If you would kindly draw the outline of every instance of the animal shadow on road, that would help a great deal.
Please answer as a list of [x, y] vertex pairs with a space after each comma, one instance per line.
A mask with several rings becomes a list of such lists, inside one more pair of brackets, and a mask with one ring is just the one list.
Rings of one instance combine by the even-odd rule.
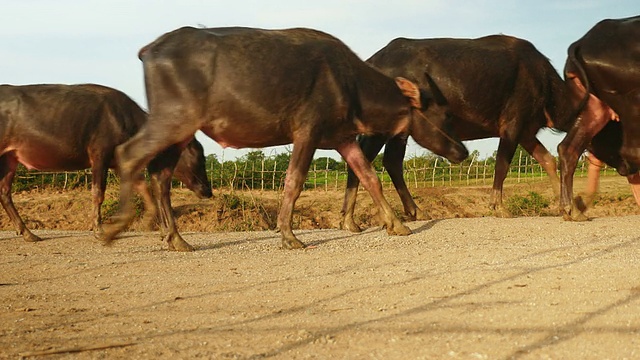
[[434, 220], [429, 220], [424, 222], [424, 224], [423, 224], [418, 227], [414, 229], [412, 229], [412, 233], [414, 234], [418, 234], [429, 230], [438, 223], [445, 219], [432, 219]]
[[[34, 234], [41, 236], [43, 242], [46, 241], [60, 239], [76, 237], [75, 236], [74, 234], [61, 234], [49, 235], [45, 233], [46, 234], [40, 234], [39, 235], [37, 231], [34, 231]], [[22, 237], [22, 235], [16, 234], [14, 233], [9, 236], [5, 237], [0, 237], [0, 241], [24, 241]]]
[[241, 239], [222, 242], [217, 242], [213, 241], [205, 245], [195, 246], [197, 251], [218, 249], [226, 247], [239, 246], [239, 245], [253, 243], [266, 240], [273, 240], [275, 244], [279, 238], [278, 234], [274, 232], [273, 235], [268, 235], [261, 237], [254, 238], [248, 239]]
[[[274, 232], [270, 235], [248, 239], [241, 239], [222, 242], [213, 242], [203, 246], [198, 246], [195, 248], [199, 251], [204, 250], [210, 250], [233, 246], [238, 246], [244, 244], [254, 243], [267, 240], [273, 243], [273, 246], [280, 247], [281, 239], [279, 232]], [[301, 240], [307, 245], [307, 249], [312, 249], [317, 246], [341, 240], [345, 240], [354, 236], [358, 236], [360, 234], [354, 234], [347, 231], [341, 231], [344, 235], [341, 234], [333, 237], [323, 237], [322, 239], [318, 240], [305, 239], [305, 235], [311, 235], [319, 230], [297, 230], [296, 235], [301, 236]], [[379, 231], [379, 229], [373, 230], [368, 231]]]

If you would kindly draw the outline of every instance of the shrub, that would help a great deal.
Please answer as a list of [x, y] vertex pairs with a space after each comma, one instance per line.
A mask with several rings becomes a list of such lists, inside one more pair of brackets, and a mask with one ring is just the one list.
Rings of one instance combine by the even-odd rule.
[[506, 206], [508, 211], [515, 216], [533, 216], [548, 215], [548, 212], [550, 201], [538, 193], [533, 191], [530, 191], [527, 196], [514, 195], [508, 199]]
[[[119, 209], [119, 200], [116, 198], [108, 198], [106, 196], [103, 202], [101, 210], [102, 210], [102, 216], [104, 220], [108, 219], [116, 214]], [[134, 204], [135, 214], [135, 218], [140, 218], [144, 211], [144, 202], [141, 197], [136, 195], [133, 200]]]

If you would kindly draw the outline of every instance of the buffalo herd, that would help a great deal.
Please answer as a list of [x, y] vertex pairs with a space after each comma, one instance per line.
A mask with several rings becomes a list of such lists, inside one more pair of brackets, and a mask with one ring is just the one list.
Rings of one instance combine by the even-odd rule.
[[[205, 170], [203, 149], [193, 136], [200, 130], [223, 147], [249, 148], [294, 144], [286, 175], [282, 202], [277, 221], [284, 249], [305, 248], [292, 232], [292, 214], [316, 149], [336, 149], [350, 167], [341, 216], [341, 227], [354, 233], [361, 230], [352, 217], [360, 182], [372, 197], [389, 235], [406, 235], [412, 232], [395, 215], [369, 162], [385, 147], [383, 161], [410, 220], [427, 218], [414, 201], [404, 181], [402, 164], [409, 136], [421, 146], [457, 164], [469, 156], [463, 140], [499, 137], [494, 181], [489, 204], [500, 215], [506, 212], [502, 205], [502, 187], [518, 144], [531, 154], [545, 170], [559, 199], [560, 214], [567, 220], [582, 220], [588, 202], [572, 198], [573, 176], [579, 157], [587, 149], [593, 162], [609, 164], [632, 181], [640, 166], [640, 17], [600, 21], [580, 39], [569, 46], [563, 79], [531, 42], [502, 34], [475, 39], [395, 39], [364, 62], [336, 37], [311, 29], [201, 28], [185, 27], [166, 33], [141, 49], [138, 56], [143, 64], [148, 113], [121, 91], [98, 85], [0, 85], [0, 201], [18, 231], [27, 242], [40, 240], [26, 228], [11, 200], [11, 185], [18, 163], [36, 170], [92, 169], [93, 231], [108, 246], [126, 229], [134, 215], [132, 196], [141, 192], [148, 212], [157, 216], [169, 250], [190, 251], [194, 248], [179, 235], [172, 212], [170, 198], [170, 180], [175, 175], [200, 197], [211, 197], [211, 188]], [[102, 224], [100, 212], [109, 167], [120, 176], [120, 208], [112, 224]], [[535, 136], [545, 126], [567, 134], [558, 147], [559, 164]], [[145, 182], [144, 169], [149, 171], [150, 185]]]

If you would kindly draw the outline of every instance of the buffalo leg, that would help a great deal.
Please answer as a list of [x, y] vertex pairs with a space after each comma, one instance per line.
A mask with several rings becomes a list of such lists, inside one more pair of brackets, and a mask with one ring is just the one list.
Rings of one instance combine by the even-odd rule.
[[540, 143], [538, 139], [535, 138], [530, 141], [521, 141], [520, 143], [523, 147], [541, 166], [549, 176], [554, 194], [556, 197], [560, 197], [560, 180], [557, 173], [557, 164], [555, 159], [547, 149]]
[[29, 231], [18, 213], [12, 201], [11, 191], [12, 183], [18, 163], [16, 158], [11, 154], [6, 154], [0, 157], [0, 202], [17, 229], [17, 233], [23, 236], [24, 241], [31, 242], [39, 241], [42, 239]]
[[605, 163], [596, 158], [593, 154], [589, 153], [587, 157], [588, 166], [587, 171], [587, 185], [585, 191], [577, 196], [574, 201], [576, 208], [582, 213], [586, 211], [592, 204], [599, 187], [600, 172]]
[[[96, 238], [100, 238], [103, 232], [102, 225], [101, 205], [104, 201], [104, 198], [107, 180], [108, 168], [106, 164], [102, 164], [102, 159], [96, 160], [92, 169], [92, 186], [93, 224], [92, 229]], [[97, 162], [101, 165], [96, 166]]]
[[564, 220], [587, 220], [577, 216], [580, 212], [579, 209], [575, 208], [572, 200], [573, 186], [573, 177], [579, 157], [586, 147], [586, 141], [576, 138], [577, 141], [571, 141], [574, 139], [571, 130], [562, 142], [558, 145], [558, 153], [561, 160], [561, 185], [560, 212]]
[[302, 190], [316, 147], [309, 143], [294, 141], [293, 147], [293, 151], [286, 174], [284, 188], [283, 202], [280, 209], [277, 222], [282, 235], [282, 247], [286, 249], [296, 249], [303, 248], [306, 246], [294, 236], [292, 229], [292, 220], [294, 205]]
[[[120, 196], [120, 209], [113, 224], [104, 227], [103, 242], [107, 245], [111, 244], [117, 235], [126, 229], [135, 214], [131, 201], [134, 189], [141, 189], [146, 186], [142, 173], [145, 166], [157, 155], [174, 144], [182, 143], [193, 135], [197, 129], [188, 128], [181, 123], [175, 124], [170, 123], [179, 114], [167, 114], [170, 116], [159, 118], [150, 117], [148, 122], [154, 126], [145, 126], [130, 140], [116, 148], [116, 161], [118, 165], [121, 179]], [[181, 237], [175, 228], [173, 233], [168, 234], [167, 239], [172, 239], [171, 250], [184, 251], [194, 250]]]
[[157, 174], [150, 172], [150, 194], [151, 198], [154, 203], [155, 207], [154, 213], [152, 214], [145, 215], [145, 228], [150, 231], [155, 230], [159, 228], [161, 237], [163, 238], [166, 236], [168, 227], [165, 220], [161, 218], [160, 207], [161, 206], [160, 201], [161, 188], [160, 181]]
[[195, 249], [183, 239], [179, 235], [172, 212], [171, 199], [170, 201], [171, 182], [173, 171], [178, 161], [180, 154], [180, 148], [173, 146], [160, 154], [150, 163], [149, 167], [156, 200], [156, 205], [158, 209], [161, 232], [168, 245], [169, 250], [178, 251], [192, 251]]
[[[599, 132], [605, 127], [610, 120], [618, 118], [614, 112], [591, 93], [581, 114], [558, 147], [558, 152], [560, 159], [560, 176], [561, 180], [560, 211], [565, 220], [587, 220], [587, 218], [573, 200], [573, 178], [579, 157], [584, 151], [587, 145], [594, 137]], [[577, 79], [572, 80], [579, 83]]]
[[407, 217], [411, 220], [428, 220], [429, 216], [424, 213], [416, 204], [407, 187], [403, 174], [403, 164], [407, 143], [406, 137], [394, 137], [387, 142], [385, 149], [383, 160], [384, 167], [386, 168], [403, 205], [404, 211]]
[[[357, 199], [357, 194], [360, 181], [352, 169], [348, 167], [347, 187], [346, 188], [341, 214], [342, 218], [340, 225], [341, 228], [352, 232], [362, 232], [361, 228], [356, 224], [353, 218]], [[369, 162], [372, 162], [385, 144], [386, 137], [382, 136], [361, 136], [358, 140], [360, 146], [365, 156]]]
[[391, 207], [384, 197], [381, 184], [371, 164], [365, 157], [359, 145], [355, 141], [341, 145], [337, 150], [358, 177], [374, 201], [381, 211], [381, 216], [386, 226], [388, 235], [406, 235], [411, 234], [411, 230], [404, 225], [395, 215]]
[[494, 179], [490, 200], [490, 208], [493, 210], [497, 210], [501, 212], [503, 216], [510, 216], [503, 206], [502, 196], [503, 194], [503, 185], [506, 177], [517, 146], [516, 142], [506, 138], [500, 138], [496, 159]]
[[640, 206], [640, 173], [635, 173], [635, 174], [627, 176], [627, 179], [631, 187], [632, 193], [637, 204]]
[[590, 129], [580, 126], [574, 126], [567, 134], [563, 140], [558, 146], [558, 152], [560, 159], [561, 190], [560, 199], [560, 212], [565, 220], [583, 221], [588, 219], [584, 214], [584, 206], [581, 199], [578, 199], [579, 204], [573, 201], [573, 178], [577, 164], [579, 158], [586, 148], [587, 144], [601, 128]]
[[[149, 190], [149, 189], [144, 182], [137, 182], [136, 185], [136, 192], [141, 196], [143, 200], [145, 205], [144, 224], [144, 228], [150, 230], [154, 230], [158, 221], [158, 207], [157, 196], [153, 196], [160, 193], [159, 190], [155, 192]], [[152, 177], [151, 183], [153, 184], [154, 178]], [[159, 185], [156, 185], [156, 188], [159, 189]], [[165, 233], [162, 233], [162, 237], [164, 237]]]

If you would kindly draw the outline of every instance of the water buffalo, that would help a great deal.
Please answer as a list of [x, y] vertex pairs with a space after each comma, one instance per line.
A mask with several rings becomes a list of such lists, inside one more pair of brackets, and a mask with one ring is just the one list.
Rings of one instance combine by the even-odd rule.
[[[455, 39], [449, 38], [427, 39], [396, 38], [366, 61], [390, 77], [404, 76], [435, 96], [436, 106], [447, 107], [452, 120], [451, 126], [456, 137], [465, 140], [499, 137], [494, 181], [490, 201], [490, 207], [501, 211], [504, 216], [509, 214], [502, 206], [502, 195], [503, 183], [518, 144], [522, 145], [541, 165], [549, 175], [555, 191], [559, 194], [559, 182], [555, 159], [535, 136], [542, 127], [551, 127], [563, 130], [569, 127], [576, 113], [569, 99], [562, 79], [547, 59], [528, 41], [505, 35], [495, 35], [474, 39]], [[406, 138], [377, 134], [372, 136], [362, 136], [359, 142], [369, 160], [373, 159], [385, 144], [383, 163], [391, 178], [403, 203], [405, 214], [411, 219], [421, 219], [426, 217], [417, 206], [408, 190], [402, 175], [402, 163], [406, 146]], [[359, 226], [352, 221], [358, 186], [358, 180], [350, 171], [342, 212], [342, 226], [352, 231], [360, 231]]]
[[[70, 85], [47, 84], [22, 86], [0, 85], [0, 158], [0, 201], [18, 231], [26, 241], [42, 240], [26, 228], [12, 201], [11, 188], [16, 169], [19, 163], [30, 169], [53, 171], [67, 171], [92, 168], [93, 222], [93, 231], [98, 237], [102, 230], [100, 208], [104, 198], [108, 168], [115, 168], [114, 157], [115, 147], [132, 137], [147, 120], [147, 115], [133, 100], [118, 90], [94, 84]], [[177, 147], [168, 149], [149, 164], [149, 170], [153, 184], [165, 183], [165, 177], [172, 174], [166, 169], [174, 166], [180, 157], [175, 174], [189, 188], [201, 197], [211, 197], [211, 188], [206, 175], [202, 145], [193, 138], [182, 155]], [[157, 206], [143, 183], [139, 190], [143, 195], [148, 206], [154, 211], [156, 206], [160, 207], [161, 224], [166, 227], [165, 214], [171, 209], [168, 195], [156, 198]], [[163, 194], [170, 190], [155, 185], [155, 192]]]
[[[576, 206], [580, 211], [582, 213], [584, 213], [588, 207], [592, 204], [599, 187], [600, 172], [606, 163], [595, 157], [592, 153], [588, 153], [587, 156], [588, 167], [587, 172], [587, 185], [585, 191], [577, 196], [574, 201]], [[636, 174], [627, 175], [627, 180], [631, 187], [632, 194], [637, 205], [640, 206], [640, 173], [634, 173]]]
[[[407, 235], [411, 231], [400, 222], [382, 194], [381, 183], [355, 140], [360, 133], [404, 137], [413, 136], [419, 144], [455, 162], [459, 162], [469, 155], [465, 146], [451, 134], [447, 134], [445, 114], [434, 108], [429, 120], [425, 120], [417, 110], [428, 108], [432, 100], [407, 79], [388, 77], [364, 63], [344, 44], [333, 36], [311, 29], [268, 30], [245, 28], [226, 28], [200, 29], [185, 27], [165, 34], [141, 50], [139, 56], [143, 64], [150, 115], [150, 120], [137, 135], [116, 150], [122, 178], [120, 221], [105, 232], [104, 241], [109, 244], [132, 216], [132, 208], [129, 203], [134, 184], [140, 181], [138, 172], [151, 158], [171, 145], [184, 143], [199, 129], [224, 147], [254, 148], [293, 143], [293, 151], [286, 175], [283, 200], [277, 221], [284, 248], [304, 248], [304, 244], [293, 235], [291, 222], [294, 205], [302, 189], [315, 149], [336, 149], [356, 173], [380, 209], [389, 234]], [[167, 239], [173, 249], [188, 251], [194, 249], [182, 239], [175, 228]]]
[[[580, 39], [569, 46], [564, 71], [565, 81], [571, 92], [573, 100], [584, 110], [558, 147], [561, 163], [561, 211], [565, 220], [582, 220], [587, 218], [581, 213], [583, 209], [572, 202], [573, 190], [573, 176], [579, 157], [587, 147], [593, 152], [596, 157], [615, 167], [621, 175], [631, 175], [637, 172], [640, 165], [640, 16], [622, 19], [608, 19], [599, 22]], [[607, 138], [604, 146], [596, 144], [596, 138], [606, 127], [610, 127], [619, 119], [620, 125], [616, 137]]]

